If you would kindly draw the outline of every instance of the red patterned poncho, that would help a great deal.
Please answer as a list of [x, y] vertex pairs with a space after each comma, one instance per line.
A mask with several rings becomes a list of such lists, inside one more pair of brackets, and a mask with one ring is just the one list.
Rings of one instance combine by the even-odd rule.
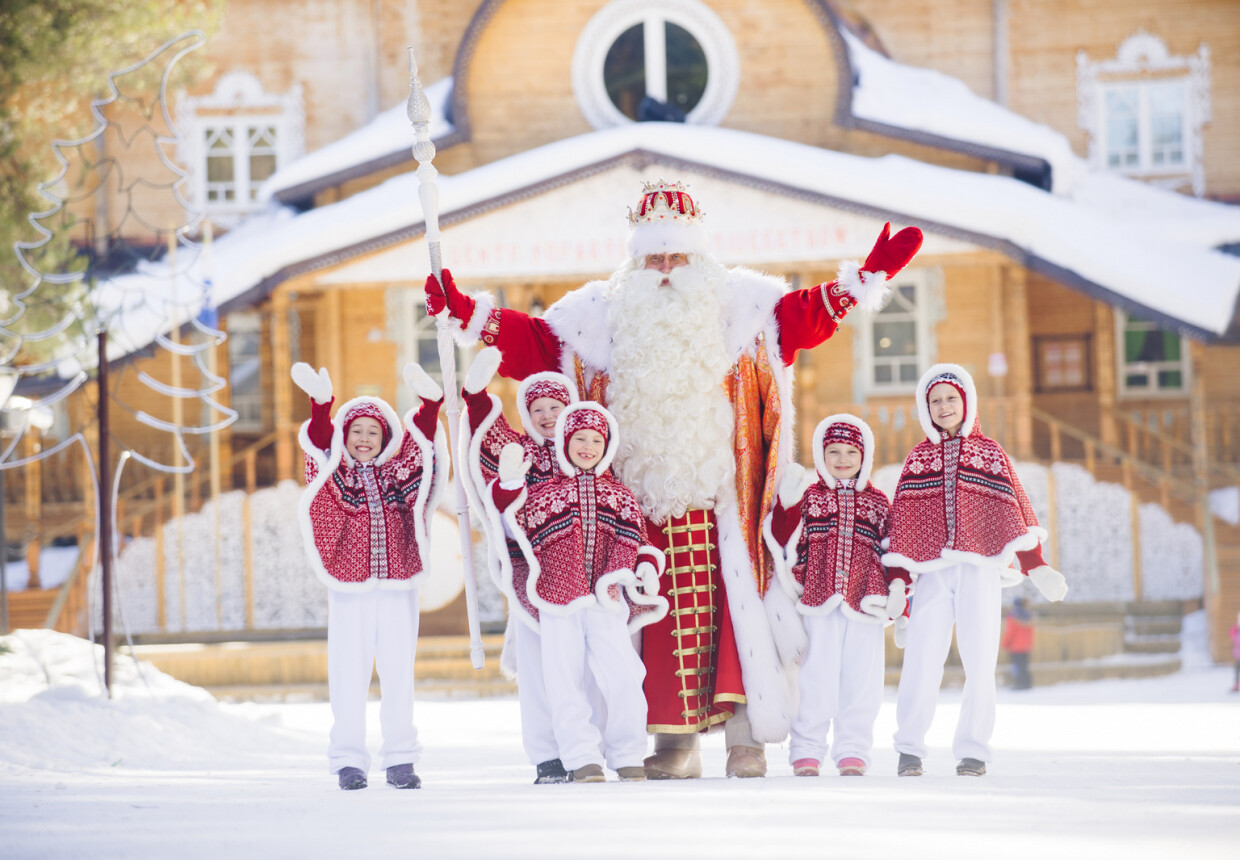
[[[1004, 585], [1016, 585], [1024, 575], [1012, 567], [1017, 556], [1026, 572], [1043, 563], [1040, 546], [1046, 537], [1006, 453], [997, 442], [982, 435], [978, 421], [978, 397], [972, 377], [962, 366], [944, 363], [931, 366], [920, 379], [915, 395], [919, 420], [927, 439], [914, 447], [907, 458], [892, 501], [889, 551], [882, 559], [889, 567], [901, 567], [915, 574], [943, 569], [962, 563], [998, 572]], [[961, 396], [965, 410], [963, 420], [954, 438], [935, 423], [930, 414], [928, 395], [939, 382], [948, 382]]]
[[[301, 427], [299, 438], [305, 457], [306, 486], [298, 509], [308, 555], [318, 578], [333, 590], [366, 591], [374, 588], [411, 589], [429, 566], [429, 519], [444, 483], [435, 476], [435, 464], [446, 462], [442, 436], [433, 443], [426, 434], [439, 426], [436, 418], [439, 402], [425, 404], [415, 420], [411, 412], [403, 427], [393, 408], [378, 398], [358, 397], [342, 405], [333, 420], [326, 418], [331, 404], [312, 404], [312, 418]], [[380, 419], [387, 440], [380, 454], [368, 463], [357, 462], [344, 448], [344, 429], [358, 414]]]

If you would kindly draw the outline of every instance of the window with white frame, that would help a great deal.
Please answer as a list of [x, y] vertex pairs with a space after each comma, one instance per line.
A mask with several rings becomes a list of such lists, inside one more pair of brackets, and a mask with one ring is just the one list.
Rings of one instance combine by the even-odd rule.
[[202, 150], [205, 154], [205, 181], [203, 199], [207, 211], [250, 208], [257, 198], [259, 186], [275, 172], [279, 158], [279, 124], [262, 117], [241, 116], [217, 120], [204, 119], [201, 126]]
[[891, 294], [883, 308], [875, 314], [855, 313], [846, 318], [856, 327], [855, 352], [862, 394], [875, 395], [913, 392], [920, 376], [931, 363], [933, 353], [932, 336], [933, 323], [937, 317], [937, 305], [930, 272], [920, 269], [907, 269], [890, 282]]
[[299, 84], [286, 94], [268, 94], [256, 77], [244, 72], [232, 72], [222, 77], [211, 95], [181, 99], [178, 116], [181, 158], [191, 177], [191, 191], [195, 203], [217, 223], [227, 226], [257, 207], [258, 193], [262, 183], [281, 167], [301, 154], [304, 148], [304, 108]]
[[[583, 30], [574, 53], [572, 72], [574, 91], [586, 119], [597, 129], [638, 121], [640, 105], [647, 97], [684, 115], [686, 123], [717, 124], [723, 119], [735, 98], [739, 84], [739, 56], [732, 36], [716, 13], [698, 0], [615, 0], [596, 13]], [[667, 108], [656, 108], [652, 118], [669, 118]]]
[[1211, 119], [1209, 50], [1203, 45], [1194, 56], [1172, 57], [1161, 39], [1141, 31], [1124, 42], [1113, 59], [1091, 62], [1083, 51], [1077, 55], [1078, 98], [1078, 123], [1089, 135], [1089, 158], [1096, 167], [1154, 181], [1159, 186], [1174, 188], [1188, 185], [1198, 197], [1205, 192], [1202, 152], [1202, 126]]
[[1128, 396], [1186, 395], [1188, 389], [1190, 363], [1187, 347], [1179, 334], [1160, 328], [1157, 324], [1117, 311], [1120, 394]]
[[260, 432], [265, 428], [261, 357], [262, 325], [260, 316], [257, 312], [246, 311], [230, 314], [227, 318], [229, 367], [229, 387], [231, 407], [239, 414], [233, 426], [234, 432]]

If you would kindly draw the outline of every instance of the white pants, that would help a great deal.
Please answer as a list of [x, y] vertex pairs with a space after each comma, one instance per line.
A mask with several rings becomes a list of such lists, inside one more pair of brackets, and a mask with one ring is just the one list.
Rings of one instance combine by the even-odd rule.
[[[595, 606], [566, 615], [554, 615], [545, 611], [540, 613], [541, 658], [544, 681], [558, 755], [566, 769], [571, 771], [591, 763], [602, 765], [603, 761], [610, 767], [642, 766], [647, 746], [646, 725], [647, 707], [642, 687], [646, 668], [634, 649], [627, 630], [625, 614], [611, 612]], [[586, 675], [598, 688], [607, 712], [601, 733], [595, 724]]]
[[[514, 625], [513, 645], [517, 667], [518, 691], [523, 746], [531, 764], [536, 765], [559, 757], [544, 679], [542, 661], [542, 644], [540, 635], [515, 617], [508, 622]], [[595, 682], [587, 673], [583, 678], [591, 709], [591, 720], [601, 733], [605, 724], [606, 708]]]
[[808, 646], [799, 671], [800, 703], [791, 728], [790, 762], [809, 757], [822, 762], [827, 752], [826, 739], [829, 729], [832, 733], [831, 758], [837, 766], [843, 758], [861, 758], [869, 767], [873, 738], [873, 728], [882, 703], [885, 641], [882, 624], [851, 619], [838, 609], [828, 615], [802, 615], [808, 638]]
[[419, 602], [417, 588], [406, 590], [375, 589], [367, 592], [328, 591], [328, 676], [330, 703], [333, 719], [328, 748], [329, 768], [333, 774], [348, 766], [369, 770], [370, 758], [366, 744], [366, 707], [372, 668], [377, 668], [381, 686], [380, 723], [382, 734], [381, 760], [383, 768], [406, 763], [416, 764], [422, 751], [413, 721], [414, 685], [414, 664], [419, 623]]
[[996, 670], [1001, 628], [1001, 581], [995, 571], [983, 571], [971, 565], [961, 564], [942, 570], [918, 575], [908, 629], [897, 699], [897, 729], [894, 736], [895, 751], [924, 757], [926, 753], [925, 736], [933, 720], [945, 664], [950, 648], [953, 624], [956, 628], [956, 640], [965, 675], [958, 722], [952, 747], [956, 759], [973, 758], [989, 763], [993, 755], [989, 743], [994, 728], [996, 700]]

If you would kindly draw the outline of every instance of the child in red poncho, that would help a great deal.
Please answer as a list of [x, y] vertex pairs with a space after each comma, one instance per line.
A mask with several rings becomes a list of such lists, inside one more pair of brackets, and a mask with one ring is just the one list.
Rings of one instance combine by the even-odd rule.
[[941, 364], [931, 367], [920, 380], [915, 395], [919, 418], [927, 439], [917, 444], [908, 455], [892, 503], [889, 552], [882, 557], [885, 565], [907, 569], [914, 579], [897, 705], [895, 747], [900, 756], [897, 773], [902, 776], [921, 775], [926, 733], [931, 725], [954, 627], [965, 679], [953, 748], [958, 774], [981, 776], [992, 756], [990, 742], [995, 720], [996, 673], [1001, 625], [1001, 588], [1028, 579], [1051, 601], [1061, 600], [1068, 589], [1062, 575], [1043, 562], [1040, 543], [1046, 538], [1007, 455], [997, 442], [982, 435], [978, 425], [978, 396], [971, 376], [959, 365]]
[[517, 404], [523, 433], [508, 424], [499, 398], [485, 390], [500, 364], [500, 351], [490, 346], [476, 354], [462, 389], [466, 408], [461, 417], [460, 448], [465, 454], [466, 487], [479, 514], [487, 537], [487, 561], [493, 580], [507, 598], [511, 610], [500, 664], [506, 675], [517, 680], [523, 745], [531, 763], [536, 767], [535, 784], [566, 783], [568, 776], [558, 755], [543, 678], [537, 607], [531, 603], [525, 591], [529, 568], [516, 540], [505, 538], [501, 512], [495, 505], [487, 488], [498, 476], [500, 454], [508, 444], [519, 444], [530, 463], [524, 482], [531, 488], [561, 476], [553, 442], [556, 420], [563, 409], [579, 400], [570, 378], [554, 372], [535, 373], [523, 380], [517, 390]]
[[306, 487], [298, 509], [307, 553], [318, 578], [328, 587], [328, 685], [333, 721], [328, 748], [329, 767], [343, 790], [365, 789], [370, 761], [365, 739], [365, 710], [372, 669], [377, 668], [382, 687], [380, 718], [383, 740], [380, 753], [388, 784], [400, 789], [419, 788], [421, 782], [414, 769], [422, 749], [413, 723], [414, 661], [419, 621], [418, 584], [430, 565], [429, 519], [445, 481], [437, 469], [448, 460], [437, 418], [443, 391], [414, 363], [405, 367], [405, 380], [423, 400], [416, 416], [411, 409], [403, 424], [391, 406], [377, 397], [357, 397], [343, 404], [331, 419], [332, 383], [324, 368], [317, 372], [302, 362], [292, 368], [293, 380], [311, 397], [311, 417], [302, 427], [298, 438], [305, 454]]
[[826, 417], [816, 428], [812, 444], [817, 480], [807, 479], [799, 465], [788, 469], [764, 532], [781, 586], [797, 601], [797, 607], [809, 641], [798, 673], [799, 707], [791, 728], [790, 760], [797, 776], [816, 776], [828, 750], [825, 741], [829, 730], [834, 736], [830, 755], [841, 775], [863, 775], [870, 764], [874, 723], [881, 705], [884, 680], [885, 622], [903, 612], [908, 574], [900, 570], [886, 571], [880, 560], [888, 527], [889, 504], [885, 495], [870, 483], [875, 445], [871, 428], [857, 416], [841, 414]]
[[[633, 493], [607, 472], [618, 446], [616, 421], [603, 407], [591, 402], [566, 407], [556, 423], [555, 454], [562, 474], [554, 480], [528, 488], [524, 478], [530, 463], [520, 445], [511, 443], [502, 451], [492, 495], [496, 507], [504, 511], [505, 525], [521, 547], [529, 570], [525, 597], [537, 609], [544, 685], [559, 757], [574, 782], [603, 782], [603, 760], [625, 781], [645, 779], [646, 703], [642, 687], [645, 668], [632, 643], [629, 633], [666, 615], [668, 602], [657, 594], [663, 554], [646, 544], [645, 521]], [[586, 683], [587, 672], [601, 693], [606, 711], [602, 731], [597, 729]]]

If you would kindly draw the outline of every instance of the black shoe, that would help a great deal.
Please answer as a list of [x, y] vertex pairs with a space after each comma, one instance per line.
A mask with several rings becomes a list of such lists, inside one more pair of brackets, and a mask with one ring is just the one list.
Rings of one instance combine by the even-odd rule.
[[924, 773], [921, 759], [914, 755], [902, 753], [899, 756], [897, 775], [902, 777], [905, 776], [920, 776]]
[[956, 769], [957, 775], [968, 776], [983, 776], [986, 772], [986, 766], [984, 762], [973, 758], [964, 758], [958, 762]]
[[345, 790], [352, 790], [365, 789], [367, 786], [367, 778], [365, 773], [361, 769], [354, 767], [344, 767], [338, 773], [338, 784], [340, 789]]
[[391, 766], [386, 769], [386, 780], [388, 785], [398, 789], [417, 789], [421, 787], [421, 780], [414, 771], [414, 766], [410, 763]]
[[537, 776], [534, 784], [560, 784], [569, 782], [569, 777], [560, 759], [558, 758], [539, 763], [536, 767]]

